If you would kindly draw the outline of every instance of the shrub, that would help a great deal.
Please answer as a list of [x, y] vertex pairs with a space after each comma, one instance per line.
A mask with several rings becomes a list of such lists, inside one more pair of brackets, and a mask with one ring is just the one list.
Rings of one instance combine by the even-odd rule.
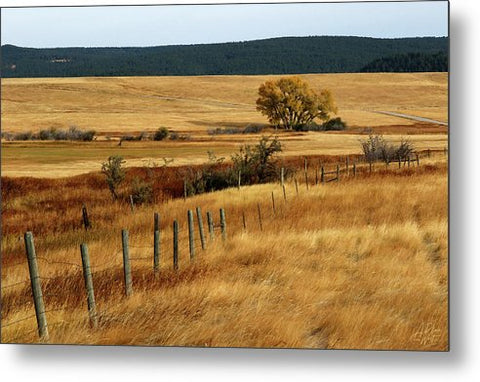
[[153, 140], [156, 141], [161, 141], [167, 138], [169, 133], [167, 128], [163, 127], [159, 127], [161, 128], [157, 129], [153, 136]]
[[324, 130], [329, 131], [338, 131], [345, 130], [347, 127], [346, 122], [342, 121], [340, 117], [336, 117], [338, 118], [333, 118], [324, 123], [323, 126]]
[[182, 134], [175, 132], [171, 132], [169, 135], [169, 139], [172, 140], [181, 140], [186, 141], [184, 140], [189, 140], [191, 139], [191, 135], [187, 134]]
[[153, 199], [153, 187], [151, 183], [146, 183], [142, 178], [135, 177], [132, 182], [131, 189], [131, 193], [134, 203], [138, 205], [147, 203], [151, 203]]
[[370, 134], [367, 140], [360, 141], [366, 161], [371, 162], [377, 160], [381, 160], [388, 164], [390, 161], [398, 159], [402, 160], [407, 158], [414, 150], [413, 145], [409, 141], [402, 138], [401, 142], [396, 146], [387, 141], [380, 135], [374, 135]]
[[264, 126], [257, 124], [249, 124], [244, 128], [243, 133], [246, 134], [255, 133], [259, 133], [263, 131], [264, 127]]
[[122, 156], [110, 156], [107, 161], [103, 163], [101, 169], [103, 174], [105, 175], [107, 184], [114, 200], [118, 199], [117, 189], [120, 184], [124, 181], [126, 173], [124, 168], [122, 166], [126, 163]]

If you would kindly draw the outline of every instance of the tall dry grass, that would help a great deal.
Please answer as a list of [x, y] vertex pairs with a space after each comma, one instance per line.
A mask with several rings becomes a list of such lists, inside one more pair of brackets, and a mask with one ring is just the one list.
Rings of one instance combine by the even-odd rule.
[[[445, 162], [438, 161], [416, 168], [381, 171], [306, 189], [301, 183], [298, 196], [292, 181], [286, 184], [287, 201], [277, 183], [227, 190], [140, 208], [132, 214], [126, 205], [99, 200], [91, 203], [93, 230], [86, 232], [77, 224], [34, 236], [41, 275], [50, 279], [42, 281], [47, 307], [51, 343], [274, 347], [443, 350], [448, 349], [447, 196], [447, 171]], [[2, 326], [33, 314], [33, 308], [28, 284], [5, 288], [29, 278], [19, 232], [9, 231], [2, 239]], [[186, 211], [197, 206], [214, 213], [218, 224], [218, 208], [225, 207], [227, 218], [227, 241], [223, 243], [218, 232], [205, 251], [200, 250], [196, 231], [197, 255], [196, 263], [190, 263], [187, 244]], [[151, 259], [132, 261], [134, 295], [127, 299], [123, 295], [120, 229], [129, 228], [132, 246], [150, 248], [132, 248], [132, 258], [152, 257], [153, 211], [160, 211], [162, 234], [161, 272], [158, 278], [153, 277]], [[89, 245], [100, 324], [96, 331], [89, 327], [85, 294], [81, 274], [79, 245], [83, 240]], [[38, 342], [34, 317], [2, 329], [2, 342]], [[30, 203], [31, 210], [24, 217], [34, 222], [43, 220], [42, 213], [35, 209], [36, 198], [55, 194], [55, 190], [47, 189], [36, 194], [32, 191], [13, 199], [14, 204]], [[180, 271], [172, 271], [172, 238], [171, 225], [173, 218], [180, 221]], [[261, 208], [264, 227], [260, 231], [257, 216], [257, 203]], [[272, 210], [271, 191], [275, 197], [276, 211]], [[63, 216], [57, 215], [58, 225], [63, 226]], [[243, 229], [242, 212], [246, 217], [246, 230]], [[55, 261], [77, 264], [51, 264]]]

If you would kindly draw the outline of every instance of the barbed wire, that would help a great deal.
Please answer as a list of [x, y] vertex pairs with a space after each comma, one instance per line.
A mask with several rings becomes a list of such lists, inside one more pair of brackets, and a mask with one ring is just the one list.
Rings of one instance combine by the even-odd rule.
[[82, 266], [78, 264], [69, 262], [57, 261], [53, 261], [43, 257], [38, 257], [37, 255], [37, 259], [40, 260], [42, 260], [50, 264], [57, 264], [68, 265], [75, 266], [81, 268]]
[[4, 269], [14, 267], [21, 265], [24, 265], [28, 267], [28, 263], [26, 262], [17, 262], [19, 263], [11, 264], [7, 264], [3, 265], [2, 263], [1, 268]]
[[2, 290], [11, 288], [22, 284], [28, 283], [31, 281], [29, 280], [25, 280], [23, 281], [22, 281], [11, 284], [4, 286], [2, 284], [1, 290], [2, 288]]
[[13, 325], [27, 320], [32, 318], [36, 318], [36, 316], [37, 315], [33, 314], [32, 315], [10, 322], [6, 324], [2, 324], [1, 327], [2, 329]]

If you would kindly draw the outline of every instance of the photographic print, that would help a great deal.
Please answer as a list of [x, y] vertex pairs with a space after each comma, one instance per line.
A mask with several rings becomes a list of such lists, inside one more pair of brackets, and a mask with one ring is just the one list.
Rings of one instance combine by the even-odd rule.
[[172, 5], [8, 7], [1, 10], [1, 343], [52, 344], [438, 351], [449, 351], [448, 261], [449, 65], [449, 5], [448, 1]]

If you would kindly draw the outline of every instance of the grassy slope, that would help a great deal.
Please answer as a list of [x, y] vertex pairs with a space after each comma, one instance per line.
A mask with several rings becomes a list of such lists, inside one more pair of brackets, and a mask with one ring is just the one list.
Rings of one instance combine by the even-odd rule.
[[[27, 131], [54, 126], [63, 128], [74, 125], [84, 128], [93, 128], [100, 132], [122, 134], [129, 131], [152, 131], [161, 125], [180, 131], [200, 133], [209, 128], [221, 126], [244, 126], [250, 123], [266, 123], [267, 119], [255, 110], [258, 86], [265, 81], [279, 76], [199, 76], [195, 77], [153, 77], [6, 79], [2, 80], [2, 126], [4, 131]], [[375, 110], [399, 111], [427, 117], [447, 121], [447, 73], [373, 73], [369, 74], [320, 74], [302, 75], [316, 91], [327, 87], [332, 91], [338, 104], [340, 116], [352, 126], [412, 125], [412, 121], [369, 112]]]
[[[47, 310], [65, 308], [47, 314], [51, 324], [51, 343], [66, 343], [286, 347], [416, 349], [446, 350], [447, 346], [447, 176], [445, 162], [428, 164], [424, 161], [419, 169], [392, 169], [388, 174], [365, 175], [339, 183], [305, 189], [301, 184], [298, 197], [292, 184], [287, 184], [287, 203], [283, 202], [280, 186], [271, 184], [224, 191], [139, 209], [134, 215], [123, 205], [112, 206], [102, 201], [91, 201], [95, 229], [86, 235], [81, 229], [66, 227], [63, 233], [36, 236], [37, 254], [49, 259], [79, 263], [78, 243], [88, 241], [93, 265], [98, 307], [101, 313], [99, 330], [94, 332], [88, 327], [83, 285], [77, 267], [40, 263], [41, 275], [55, 278], [45, 282]], [[155, 209], [161, 213], [163, 234], [162, 272], [159, 280], [152, 279], [150, 261], [133, 261], [135, 295], [127, 300], [122, 297], [122, 279], [119, 229], [130, 228], [132, 246], [151, 246], [152, 213]], [[199, 251], [197, 263], [189, 266], [186, 242], [186, 210], [196, 206], [218, 213], [218, 208], [226, 207], [228, 239], [224, 246], [218, 239], [203, 253]], [[2, 238], [2, 283], [7, 285], [27, 278], [26, 266], [9, 267], [24, 260], [22, 244], [11, 234]], [[28, 286], [2, 290], [2, 313], [5, 324], [33, 313]], [[35, 333], [26, 333], [36, 327], [33, 318], [2, 330], [3, 341], [37, 341]], [[171, 223], [174, 218], [180, 219], [181, 233], [180, 271], [175, 275], [171, 270]], [[256, 204], [261, 203], [264, 221], [263, 233], [258, 227]], [[27, 193], [13, 202], [25, 206], [37, 196]], [[150, 256], [151, 249], [135, 248], [131, 256]], [[274, 219], [271, 206], [271, 191], [275, 193], [277, 210]], [[242, 230], [241, 211], [247, 214], [247, 231]], [[44, 197], [54, 197], [56, 190], [44, 190]], [[32, 211], [31, 219], [42, 219], [42, 215]], [[79, 186], [78, 194], [86, 192]], [[62, 225], [61, 216], [56, 223]]]

